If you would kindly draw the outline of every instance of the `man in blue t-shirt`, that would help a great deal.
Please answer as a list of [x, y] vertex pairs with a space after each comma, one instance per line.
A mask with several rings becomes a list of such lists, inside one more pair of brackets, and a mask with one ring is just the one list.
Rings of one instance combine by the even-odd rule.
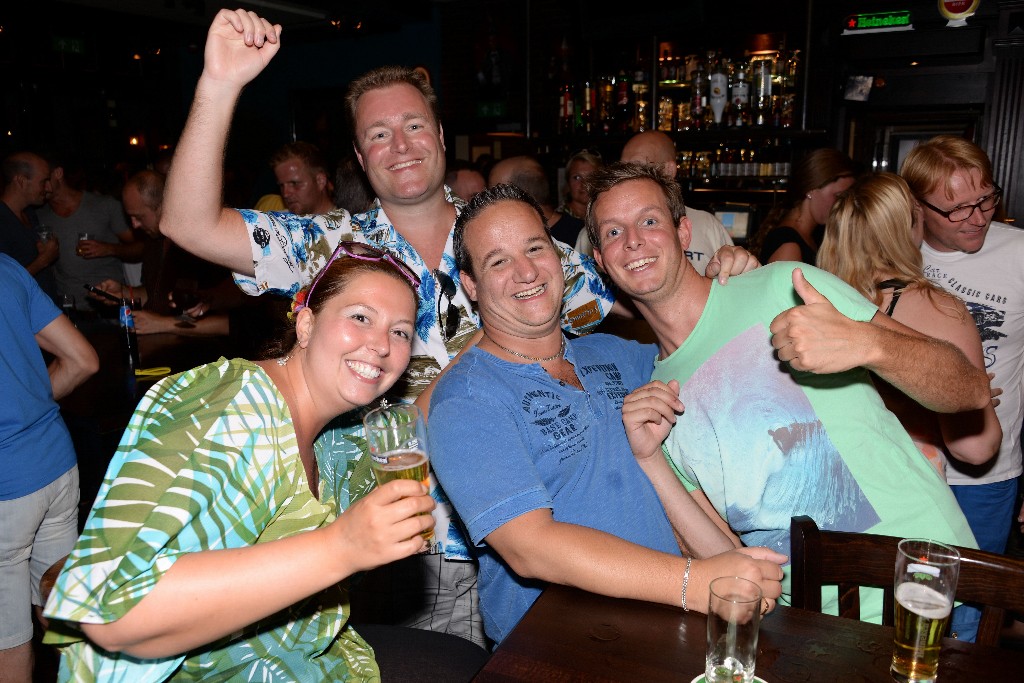
[[712, 556], [694, 547], [689, 558], [682, 556], [674, 532], [683, 533], [679, 520], [713, 535], [719, 531], [689, 498], [666, 510], [630, 449], [664, 437], [652, 430], [643, 390], [652, 370], [656, 348], [598, 334], [567, 341], [559, 325], [564, 270], [545, 226], [543, 211], [529, 195], [513, 185], [498, 185], [477, 195], [455, 223], [454, 248], [465, 291], [478, 306], [483, 332], [480, 342], [446, 370], [430, 398], [430, 442], [433, 467], [465, 525], [480, 560], [479, 581], [481, 611], [487, 636], [499, 642], [506, 637], [548, 582], [571, 585], [599, 593], [706, 610], [709, 580], [725, 574], [745, 576], [762, 584], [768, 610], [779, 593], [782, 556], [759, 547]]
[[[55, 401], [67, 394], [98, 370], [98, 359], [92, 347], [44, 293], [23, 266], [7, 255], [0, 254], [0, 340], [4, 351], [0, 358], [0, 385], [5, 393], [0, 405], [0, 593], [0, 668], [12, 680], [32, 680], [32, 605], [42, 605], [38, 584], [44, 571], [71, 551], [77, 538], [78, 475], [74, 448]], [[54, 356], [48, 367], [44, 362], [41, 348]]]

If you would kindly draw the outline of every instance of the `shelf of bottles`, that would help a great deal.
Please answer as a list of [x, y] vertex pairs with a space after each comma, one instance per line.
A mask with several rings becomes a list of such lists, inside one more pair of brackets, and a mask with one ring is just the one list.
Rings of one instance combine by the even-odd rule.
[[800, 66], [800, 50], [767, 50], [745, 54], [740, 58], [725, 57], [717, 50], [708, 51], [703, 58], [693, 55], [674, 57], [668, 44], [662, 43], [662, 53], [658, 60], [657, 86], [659, 94], [654, 127], [664, 131], [713, 130], [755, 128], [789, 129], [793, 127], [797, 83]]
[[720, 142], [709, 149], [702, 143], [699, 148], [678, 148], [677, 157], [680, 181], [687, 181], [691, 189], [704, 185], [713, 184], [717, 187], [732, 189], [778, 189], [785, 186], [791, 171], [792, 146], [789, 138], [736, 138]]
[[676, 141], [681, 180], [693, 187], [701, 184], [740, 189], [778, 189], [790, 173], [794, 139], [799, 139], [807, 133], [794, 127], [797, 86], [801, 65], [800, 51], [779, 47], [749, 51], [735, 57], [723, 55], [722, 50], [709, 50], [701, 54], [678, 55], [672, 43], [659, 43], [657, 61], [653, 68], [641, 49], [632, 70], [621, 64], [617, 71], [581, 82], [563, 81], [559, 91], [556, 131], [561, 138], [606, 137], [624, 140], [634, 133], [654, 129], [669, 133]]

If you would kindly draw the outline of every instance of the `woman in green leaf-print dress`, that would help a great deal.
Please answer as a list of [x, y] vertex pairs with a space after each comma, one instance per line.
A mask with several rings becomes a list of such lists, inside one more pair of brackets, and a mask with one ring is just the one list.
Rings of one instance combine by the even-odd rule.
[[283, 343], [279, 358], [255, 362], [224, 359], [160, 381], [140, 402], [112, 462], [84, 530], [57, 581], [45, 610], [52, 623], [47, 639], [62, 648], [60, 680], [88, 681], [239, 680], [286, 681], [380, 680], [373, 651], [346, 623], [349, 609], [343, 580], [352, 574], [402, 558], [424, 549], [419, 532], [432, 525], [432, 501], [419, 481], [395, 481], [376, 489], [348, 507], [344, 462], [316, 462], [313, 439], [332, 417], [375, 400], [399, 378], [408, 363], [417, 307], [415, 275], [366, 245], [344, 244], [296, 306], [294, 341]]

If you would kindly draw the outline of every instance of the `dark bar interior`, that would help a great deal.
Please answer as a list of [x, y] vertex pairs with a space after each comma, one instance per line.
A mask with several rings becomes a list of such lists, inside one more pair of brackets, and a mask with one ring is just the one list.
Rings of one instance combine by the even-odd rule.
[[[923, 680], [988, 681], [1024, 666], [1024, 489], [1021, 461], [1024, 365], [1024, 0], [653, 0], [635, 5], [574, 0], [249, 0], [249, 18], [208, 0], [15, 0], [0, 7], [0, 280], [6, 291], [0, 333], [9, 345], [0, 364], [0, 518], [0, 606], [18, 605], [0, 633], [0, 680], [106, 680], [109, 676], [225, 680], [734, 681], [770, 681]], [[8, 553], [8, 526], [47, 527], [56, 502], [36, 503], [55, 484], [80, 496], [48, 544], [37, 531]], [[737, 575], [757, 590], [749, 615], [716, 615], [714, 578]], [[707, 625], [753, 626], [752, 654], [718, 650]], [[907, 558], [900, 540], [921, 537], [957, 557], [951, 569], [926, 553]], [[939, 602], [922, 606], [904, 598], [920, 584]], [[413, 435], [389, 446], [373, 427]], [[47, 520], [24, 522], [38, 506]]]

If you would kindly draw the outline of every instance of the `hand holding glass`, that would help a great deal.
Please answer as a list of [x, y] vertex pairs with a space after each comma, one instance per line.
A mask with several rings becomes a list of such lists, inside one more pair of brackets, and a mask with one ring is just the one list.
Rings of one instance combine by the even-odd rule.
[[936, 679], [941, 640], [948, 625], [959, 574], [960, 554], [955, 548], [933, 541], [918, 539], [905, 539], [899, 542], [894, 578], [895, 598], [895, 638], [891, 672], [894, 679], [901, 682], [914, 681], [928, 682]]
[[78, 232], [78, 245], [76, 245], [76, 254], [81, 257], [84, 257], [81, 244], [82, 242], [87, 241], [93, 240], [96, 238], [93, 234], [86, 232]]
[[749, 683], [754, 680], [759, 626], [762, 604], [762, 591], [756, 583], [740, 577], [720, 577], [711, 581], [707, 625], [707, 645], [705, 678], [707, 683]]
[[[383, 406], [368, 413], [363, 419], [373, 472], [379, 486], [396, 479], [411, 479], [419, 481], [429, 488], [429, 467], [427, 454], [426, 425], [420, 409], [411, 403], [391, 406]], [[433, 528], [421, 532], [422, 537], [429, 542], [433, 537]]]

